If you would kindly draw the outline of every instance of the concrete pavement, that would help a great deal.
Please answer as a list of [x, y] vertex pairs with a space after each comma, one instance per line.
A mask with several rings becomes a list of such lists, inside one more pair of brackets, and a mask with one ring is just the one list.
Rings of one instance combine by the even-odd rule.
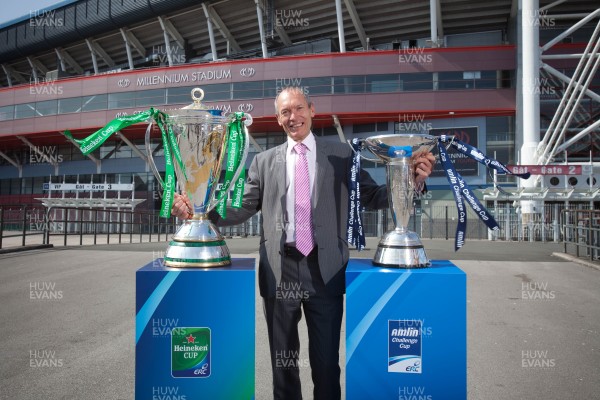
[[[3, 361], [0, 365], [0, 399], [133, 399], [134, 378], [135, 270], [163, 254], [166, 242], [53, 248], [0, 255], [0, 349]], [[552, 252], [561, 251], [560, 245], [539, 243], [470, 241], [456, 254], [450, 240], [424, 240], [428, 255], [431, 259], [449, 259], [468, 274], [468, 399], [599, 399], [600, 387], [600, 271], [552, 256]], [[260, 298], [257, 298], [256, 371], [256, 399], [269, 399], [271, 380], [266, 331]], [[234, 256], [257, 256], [258, 238], [239, 239], [228, 239], [228, 244]], [[312, 388], [309, 367], [301, 368], [304, 397], [310, 400]], [[375, 238], [367, 241], [369, 250], [361, 253], [352, 252], [351, 257], [371, 257], [376, 244]], [[301, 323], [302, 358], [307, 359], [304, 319]], [[343, 366], [344, 342], [340, 360]]]

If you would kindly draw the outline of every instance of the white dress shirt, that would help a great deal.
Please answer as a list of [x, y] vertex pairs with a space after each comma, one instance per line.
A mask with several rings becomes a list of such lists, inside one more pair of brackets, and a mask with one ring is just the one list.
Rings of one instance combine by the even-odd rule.
[[[297, 155], [293, 147], [299, 142], [297, 142], [288, 137], [288, 145], [286, 153], [286, 207], [287, 213], [284, 225], [286, 232], [286, 243], [295, 243], [295, 170]], [[316, 141], [314, 136], [311, 131], [308, 136], [301, 142], [307, 147], [306, 155], [308, 164], [311, 199], [311, 204], [314, 205], [314, 188], [316, 165]]]

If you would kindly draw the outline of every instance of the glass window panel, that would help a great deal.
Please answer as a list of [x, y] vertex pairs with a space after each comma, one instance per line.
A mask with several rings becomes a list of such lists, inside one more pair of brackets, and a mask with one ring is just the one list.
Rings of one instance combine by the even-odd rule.
[[171, 105], [178, 104], [184, 104], [186, 105], [192, 103], [191, 96], [191, 91], [194, 87], [176, 87], [174, 88], [167, 88], [167, 104]]
[[242, 99], [246, 99], [263, 98], [263, 81], [256, 81], [254, 82], [239, 82], [233, 83], [233, 89], [232, 98], [236, 100]]
[[482, 89], [493, 89], [498, 87], [497, 82], [497, 71], [480, 71], [480, 79], [475, 80], [475, 88]]
[[332, 94], [332, 77], [313, 77], [311, 78], [302, 78], [301, 86], [307, 90], [309, 95]]
[[154, 106], [161, 105], [165, 104], [165, 99], [166, 93], [165, 89], [155, 89], [151, 90], [140, 91], [136, 92], [136, 106]]
[[395, 92], [400, 91], [400, 87], [399, 74], [384, 74], [380, 75], [371, 75], [366, 77], [367, 81], [367, 91], [372, 93]]
[[12, 105], [8, 106], [0, 107], [0, 121], [8, 120], [12, 120], [14, 117], [14, 112], [15, 106]]
[[33, 194], [39, 194], [43, 193], [43, 184], [48, 181], [49, 177], [34, 177], [33, 180]]
[[72, 98], [58, 99], [58, 113], [61, 114], [81, 111], [82, 99], [81, 97], [76, 97]]
[[231, 100], [231, 84], [227, 83], [223, 84], [218, 84], [208, 85], [203, 88], [205, 94], [204, 101], [214, 101]]
[[55, 115], [57, 112], [57, 108], [58, 104], [57, 100], [50, 100], [46, 101], [38, 102], [36, 104], [36, 115], [38, 116]]
[[473, 88], [473, 80], [465, 80], [464, 76], [462, 71], [454, 71], [450, 72], [438, 72], [438, 90], [449, 90], [458, 89]]
[[361, 75], [359, 76], [354, 76], [334, 77], [334, 94], [359, 93], [365, 93], [365, 76]]
[[410, 74], [401, 74], [400, 77], [401, 86], [401, 90], [406, 91], [429, 91], [433, 90], [433, 73], [412, 73]]
[[35, 116], [35, 109], [34, 104], [30, 104], [29, 103], [25, 104], [19, 104], [15, 106], [15, 119], [26, 118], [30, 118]]
[[122, 93], [108, 93], [108, 109], [118, 109], [131, 108], [135, 106], [135, 101], [136, 92], [126, 92]]
[[353, 133], [367, 133], [376, 132], [376, 124], [374, 123], [370, 123], [366, 124], [357, 124], [353, 125]]
[[86, 111], [107, 110], [107, 101], [108, 97], [105, 93], [100, 95], [86, 96], [82, 97], [82, 111]]

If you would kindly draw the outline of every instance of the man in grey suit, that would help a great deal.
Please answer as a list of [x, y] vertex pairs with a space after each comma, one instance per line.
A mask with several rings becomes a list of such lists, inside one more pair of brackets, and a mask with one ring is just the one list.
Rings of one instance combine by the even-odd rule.
[[[215, 211], [209, 217], [219, 226], [240, 224], [258, 212], [262, 212], [259, 270], [259, 287], [264, 303], [271, 355], [275, 399], [289, 400], [302, 399], [299, 372], [300, 367], [298, 325], [303, 309], [307, 324], [309, 339], [309, 356], [314, 386], [314, 399], [333, 400], [340, 398], [339, 347], [345, 285], [345, 268], [350, 256], [346, 237], [348, 214], [348, 191], [347, 176], [351, 166], [351, 150], [349, 145], [322, 140], [312, 134], [311, 127], [316, 108], [300, 88], [286, 88], [280, 92], [275, 101], [277, 121], [289, 137], [286, 143], [255, 155], [249, 170], [241, 209], [228, 209], [226, 220], [221, 220]], [[361, 203], [370, 209], [386, 208], [388, 204], [386, 185], [378, 186], [366, 172], [360, 171]], [[429, 154], [416, 160], [415, 176], [418, 183], [423, 183], [432, 170], [434, 158]], [[176, 195], [173, 208], [174, 215], [185, 217], [191, 208], [186, 198]], [[309, 205], [299, 205], [301, 199]]]

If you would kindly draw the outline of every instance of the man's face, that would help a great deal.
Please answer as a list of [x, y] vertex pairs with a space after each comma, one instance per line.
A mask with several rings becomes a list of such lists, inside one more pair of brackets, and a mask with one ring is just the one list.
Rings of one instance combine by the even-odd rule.
[[277, 111], [278, 109], [277, 119], [278, 123], [292, 140], [299, 142], [306, 138], [310, 132], [312, 124], [312, 118], [315, 114], [313, 105], [308, 105], [303, 94], [298, 91], [283, 91], [277, 99]]

